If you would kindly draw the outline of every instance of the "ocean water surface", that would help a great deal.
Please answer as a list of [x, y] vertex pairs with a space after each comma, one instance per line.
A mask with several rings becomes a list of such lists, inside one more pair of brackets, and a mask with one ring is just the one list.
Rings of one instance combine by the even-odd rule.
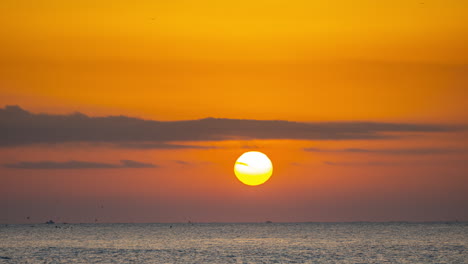
[[468, 263], [468, 223], [269, 223], [223, 224], [72, 224], [0, 225], [0, 263]]

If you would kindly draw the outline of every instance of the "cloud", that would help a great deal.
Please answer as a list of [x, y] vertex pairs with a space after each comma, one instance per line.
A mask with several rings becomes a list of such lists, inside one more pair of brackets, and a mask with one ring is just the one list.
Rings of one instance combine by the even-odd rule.
[[323, 163], [327, 165], [334, 166], [387, 166], [402, 165], [398, 163], [388, 162], [381, 162], [377, 161], [363, 162], [340, 162], [324, 161]]
[[260, 149], [260, 147], [256, 145], [245, 145], [241, 146], [241, 149]]
[[121, 160], [120, 164], [102, 163], [97, 162], [79, 161], [72, 160], [68, 161], [62, 162], [49, 161], [27, 162], [21, 162], [9, 164], [5, 164], [4, 167], [10, 168], [21, 169], [103, 169], [128, 168], [156, 168], [159, 166], [149, 163], [144, 163], [131, 160]]
[[136, 142], [130, 142], [126, 143], [121, 143], [114, 145], [119, 148], [134, 149], [215, 149], [220, 147], [210, 146], [186, 145], [178, 144], [159, 143], [137, 142]]
[[290, 165], [295, 166], [301, 166], [304, 164], [296, 162], [291, 162]]
[[174, 160], [174, 162], [180, 165], [190, 165], [191, 163], [186, 161], [180, 160]]
[[95, 143], [99, 142], [115, 144], [120, 147], [147, 148], [177, 148], [177, 145], [171, 145], [166, 143], [177, 141], [208, 141], [236, 139], [282, 139], [305, 140], [341, 140], [397, 138], [394, 132], [405, 133], [413, 133], [454, 132], [466, 128], [461, 126], [426, 124], [366, 122], [320, 122], [312, 123], [272, 120], [247, 120], [210, 118], [195, 120], [162, 122], [122, 116], [90, 117], [80, 113], [65, 115], [35, 114], [22, 109], [18, 106], [7, 106], [0, 110], [0, 146], [14, 146], [41, 143], [65, 143], [82, 142]]
[[463, 166], [468, 164], [468, 160], [460, 159], [452, 160], [436, 160], [438, 161], [430, 160], [420, 160], [414, 161], [416, 160], [402, 161], [374, 161], [352, 162], [344, 162], [324, 161], [323, 164], [333, 166], [426, 166], [441, 166], [439, 165], [448, 166], [446, 165], [453, 166]]
[[144, 163], [131, 160], [121, 160], [122, 165], [121, 168], [155, 168], [159, 166], [149, 163]]
[[356, 148], [334, 149], [307, 148], [304, 148], [304, 151], [311, 152], [317, 152], [350, 153], [368, 153], [390, 155], [423, 155], [446, 154], [453, 154], [468, 153], [468, 150], [464, 149], [452, 148], [414, 148], [392, 149], [368, 149]]
[[217, 163], [210, 161], [193, 161], [177, 160], [173, 160], [171, 161], [179, 165], [184, 166], [202, 166], [213, 165]]

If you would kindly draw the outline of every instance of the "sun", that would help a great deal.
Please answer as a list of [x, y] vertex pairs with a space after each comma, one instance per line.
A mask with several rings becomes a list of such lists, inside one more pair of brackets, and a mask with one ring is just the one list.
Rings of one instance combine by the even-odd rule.
[[272, 162], [266, 155], [260, 152], [256, 151], [250, 151], [244, 153], [239, 157], [235, 163], [234, 167], [234, 171], [236, 176], [242, 183], [252, 186], [256, 186], [264, 183], [271, 177], [273, 170]]

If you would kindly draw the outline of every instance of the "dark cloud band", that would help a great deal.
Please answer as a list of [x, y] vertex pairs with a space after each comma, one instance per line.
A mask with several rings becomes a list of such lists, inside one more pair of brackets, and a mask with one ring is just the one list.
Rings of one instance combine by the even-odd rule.
[[[404, 133], [414, 133], [451, 132], [461, 130], [465, 127], [445, 125], [397, 123], [365, 122], [324, 122], [314, 123], [268, 120], [250, 120], [209, 118], [196, 120], [164, 122], [140, 119], [123, 116], [91, 117], [78, 113], [67, 115], [33, 114], [17, 106], [7, 106], [0, 110], [0, 146], [14, 146], [41, 143], [98, 142], [106, 142], [116, 144], [124, 147], [143, 148], [179, 148], [162, 143], [174, 141], [205, 141], [226, 140], [235, 138], [246, 139], [282, 139], [305, 140], [340, 140], [396, 138], [395, 132]], [[144, 145], [152, 141], [152, 145]]]
[[369, 153], [373, 154], [396, 155], [426, 155], [449, 154], [461, 154], [468, 153], [468, 150], [464, 149], [452, 148], [414, 148], [392, 149], [368, 149], [356, 148], [334, 149], [307, 148], [304, 148], [304, 151], [311, 152], [322, 152], [345, 153]]
[[159, 143], [143, 142], [129, 142], [127, 143], [120, 143], [115, 145], [115, 147], [129, 149], [142, 149], [140, 150], [149, 149], [166, 149], [170, 150], [179, 149], [215, 149], [220, 147], [210, 146], [186, 145], [178, 144]]
[[109, 169], [132, 168], [155, 168], [159, 166], [149, 163], [144, 163], [131, 160], [121, 160], [119, 164], [104, 163], [83, 161], [78, 161], [72, 160], [70, 161], [61, 162], [49, 161], [27, 162], [21, 162], [3, 165], [8, 168], [23, 169]]

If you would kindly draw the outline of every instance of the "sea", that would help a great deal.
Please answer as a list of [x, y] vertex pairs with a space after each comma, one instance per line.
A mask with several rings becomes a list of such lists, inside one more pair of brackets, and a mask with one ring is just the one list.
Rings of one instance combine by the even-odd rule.
[[376, 223], [358, 222], [354, 223], [188, 223], [162, 224], [42, 224], [0, 225], [0, 263], [468, 263], [468, 222], [430, 223]]

